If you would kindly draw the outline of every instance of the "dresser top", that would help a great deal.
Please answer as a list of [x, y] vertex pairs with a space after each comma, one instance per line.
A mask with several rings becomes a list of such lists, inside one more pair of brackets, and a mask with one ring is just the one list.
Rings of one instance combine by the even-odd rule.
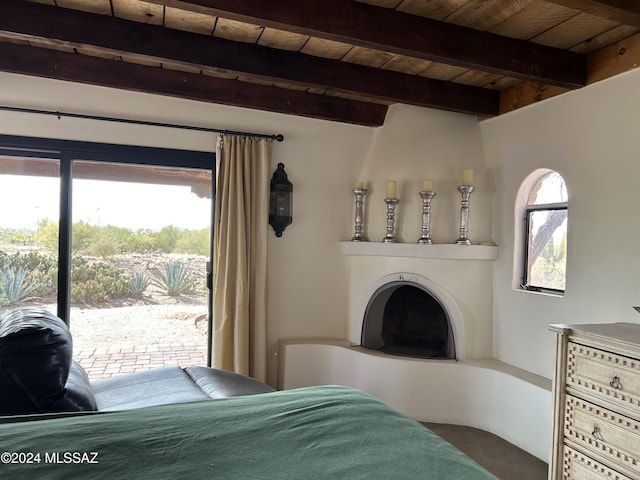
[[601, 323], [597, 324], [573, 324], [569, 325], [561, 324], [553, 324], [548, 327], [554, 332], [569, 335], [577, 341], [583, 338], [597, 340], [607, 343], [615, 343], [630, 348], [635, 352], [640, 353], [640, 324], [632, 323]]

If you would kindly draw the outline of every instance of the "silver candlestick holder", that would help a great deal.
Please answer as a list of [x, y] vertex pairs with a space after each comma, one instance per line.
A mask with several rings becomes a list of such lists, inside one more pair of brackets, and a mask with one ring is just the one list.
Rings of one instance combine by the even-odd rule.
[[383, 243], [396, 243], [395, 228], [395, 210], [396, 206], [399, 202], [399, 199], [395, 198], [385, 198], [385, 202], [387, 206], [387, 223], [386, 234], [383, 240]]
[[435, 197], [436, 193], [432, 191], [420, 191], [419, 194], [422, 200], [422, 224], [421, 235], [418, 241], [418, 244], [429, 244], [429, 245], [433, 243], [430, 237], [430, 220], [431, 200]]
[[468, 237], [469, 206], [470, 204], [470, 194], [475, 190], [475, 186], [459, 186], [457, 190], [461, 193], [462, 201], [461, 199], [460, 222], [460, 234], [456, 244], [461, 245], [471, 245], [471, 242]]
[[350, 241], [357, 242], [361, 241], [364, 242], [368, 241], [366, 237], [363, 232], [364, 228], [363, 212], [363, 208], [364, 198], [368, 190], [364, 188], [354, 188], [353, 191], [355, 198], [355, 231], [354, 235]]

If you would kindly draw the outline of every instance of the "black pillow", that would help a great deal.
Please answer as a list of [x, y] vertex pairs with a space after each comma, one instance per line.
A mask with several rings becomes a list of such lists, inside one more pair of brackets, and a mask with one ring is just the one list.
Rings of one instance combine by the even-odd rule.
[[48, 311], [32, 308], [20, 308], [8, 312], [0, 316], [0, 393], [0, 414], [21, 414], [72, 411], [96, 410], [95, 400], [86, 374], [79, 364], [72, 366], [72, 339], [67, 325], [60, 319]]

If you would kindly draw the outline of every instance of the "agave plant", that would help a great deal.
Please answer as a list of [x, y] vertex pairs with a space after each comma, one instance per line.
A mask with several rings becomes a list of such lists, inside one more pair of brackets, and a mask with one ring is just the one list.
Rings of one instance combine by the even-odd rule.
[[187, 293], [193, 292], [195, 288], [195, 280], [190, 272], [185, 267], [182, 263], [175, 261], [177, 262], [170, 262], [165, 264], [164, 273], [158, 269], [153, 270], [155, 278], [152, 281], [154, 284], [166, 290], [167, 294], [171, 296], [178, 296]]
[[27, 298], [37, 289], [37, 285], [31, 284], [26, 282], [27, 272], [24, 268], [19, 268], [15, 269], [11, 267], [4, 270], [0, 271], [0, 288], [1, 292], [0, 297], [0, 303], [8, 305], [21, 301]]
[[129, 290], [134, 297], [142, 297], [142, 296], [150, 283], [150, 279], [144, 274], [139, 272], [136, 272], [129, 277]]

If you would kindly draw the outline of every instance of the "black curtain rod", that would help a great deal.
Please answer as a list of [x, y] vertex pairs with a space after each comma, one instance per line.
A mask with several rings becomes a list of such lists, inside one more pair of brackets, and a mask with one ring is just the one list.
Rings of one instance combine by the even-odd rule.
[[225, 134], [249, 136], [250, 137], [265, 138], [282, 142], [285, 137], [281, 134], [273, 135], [244, 132], [193, 126], [156, 122], [109, 117], [90, 115], [43, 110], [5, 106], [0, 106], [0, 111], [6, 111], [47, 115], [51, 115], [55, 116], [59, 119], [62, 117], [76, 118], [94, 120], [131, 124], [172, 128]]

